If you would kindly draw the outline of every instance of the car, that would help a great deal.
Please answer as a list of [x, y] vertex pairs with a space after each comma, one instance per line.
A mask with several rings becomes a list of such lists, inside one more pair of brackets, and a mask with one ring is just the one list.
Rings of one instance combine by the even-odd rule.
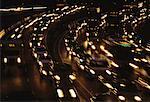
[[79, 98], [78, 98], [76, 90], [73, 84], [73, 82], [76, 78], [76, 76], [72, 69], [71, 65], [64, 63], [65, 64], [57, 63], [54, 69], [53, 81], [54, 79], [55, 83], [55, 84], [57, 88], [57, 89], [61, 89], [60, 93], [59, 91], [58, 94], [58, 99], [61, 101], [73, 101], [78, 102], [79, 100]]
[[46, 53], [47, 51], [45, 46], [43, 45], [35, 47], [35, 52], [42, 53]]
[[90, 62], [90, 66], [94, 68], [107, 67], [109, 66], [108, 61], [104, 60], [91, 60]]
[[[108, 69], [105, 74], [107, 73], [108, 75], [99, 76], [99, 80], [104, 83], [106, 86], [112, 90], [113, 93], [114, 91], [117, 96], [117, 99], [120, 101], [136, 101], [139, 100], [137, 99], [142, 100], [142, 96], [141, 98], [140, 93], [141, 92], [137, 87], [137, 86], [134, 80], [131, 79], [131, 80], [124, 78], [112, 71], [108, 71]], [[107, 83], [109, 84], [106, 85], [106, 83]]]
[[110, 93], [104, 93], [100, 94], [102, 93], [98, 93], [90, 99], [91, 101], [92, 102], [105, 102], [103, 101], [108, 102], [117, 102], [119, 100], [117, 98], [114, 94]]
[[60, 82], [58, 84], [57, 86], [56, 84], [57, 88], [57, 89], [61, 89], [62, 91], [62, 92], [58, 94], [58, 99], [61, 101], [69, 101], [78, 102], [79, 101], [79, 97], [78, 97], [76, 89], [70, 81], [69, 78], [65, 77], [64, 76], [61, 80], [60, 78]]
[[49, 64], [50, 63], [42, 63], [41, 61], [42, 65], [43, 66], [37, 66], [39, 67], [39, 71], [42, 79], [50, 79], [48, 80], [52, 83], [55, 83], [52, 77], [53, 77], [54, 73], [54, 71]]

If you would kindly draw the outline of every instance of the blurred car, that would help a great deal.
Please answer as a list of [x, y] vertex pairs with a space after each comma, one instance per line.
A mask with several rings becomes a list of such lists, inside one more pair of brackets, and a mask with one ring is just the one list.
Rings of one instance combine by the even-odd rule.
[[108, 67], [109, 65], [107, 61], [105, 60], [91, 60], [90, 62], [90, 66], [94, 68], [94, 69], [97, 68], [104, 67]]

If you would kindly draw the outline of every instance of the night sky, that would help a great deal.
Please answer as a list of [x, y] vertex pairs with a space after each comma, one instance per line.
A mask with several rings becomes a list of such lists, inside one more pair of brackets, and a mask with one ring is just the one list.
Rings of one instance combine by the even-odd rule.
[[14, 7], [22, 5], [26, 6], [30, 6], [34, 4], [35, 5], [40, 5], [38, 6], [44, 5], [42, 6], [46, 5], [53, 4], [57, 2], [59, 0], [1, 0], [1, 8], [5, 8]]
[[[1, 3], [0, 8], [5, 8], [14, 7], [22, 5], [25, 7], [32, 6], [30, 5], [43, 6], [50, 6], [55, 4], [59, 2], [60, 3], [64, 0], [2, 0], [0, 1]], [[93, 1], [97, 1], [103, 5], [107, 7], [112, 8], [120, 7], [123, 3], [124, 0], [66, 0], [66, 2], [70, 4], [74, 3], [87, 2], [87, 1], [89, 2]]]

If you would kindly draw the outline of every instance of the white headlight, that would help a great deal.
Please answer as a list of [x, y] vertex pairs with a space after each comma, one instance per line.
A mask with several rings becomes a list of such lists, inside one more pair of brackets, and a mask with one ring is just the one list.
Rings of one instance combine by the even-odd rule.
[[46, 75], [47, 77], [47, 72], [44, 70], [42, 70], [42, 74]]
[[60, 80], [60, 77], [57, 75], [54, 76], [54, 77], [56, 80]]
[[123, 96], [118, 96], [118, 97], [121, 101], [125, 101], [125, 97]]
[[138, 96], [134, 96], [134, 99], [137, 101], [142, 101], [142, 99]]
[[63, 98], [64, 96], [64, 94], [62, 90], [61, 89], [57, 89], [58, 96], [59, 98]]
[[7, 61], [7, 58], [4, 58], [4, 63], [7, 63], [8, 59]]
[[111, 72], [108, 70], [106, 70], [106, 73], [109, 75], [111, 75]]
[[111, 89], [115, 89], [112, 87], [113, 86], [108, 83], [105, 83], [106, 86]]
[[21, 58], [19, 56], [17, 59], [18, 64], [19, 63], [21, 63]]
[[129, 63], [130, 66], [136, 69], [139, 68], [138, 66], [132, 63]]
[[85, 67], [82, 65], [80, 65], [80, 67], [83, 71]]
[[95, 71], [91, 69], [90, 68], [90, 72], [93, 74], [95, 74]]
[[69, 89], [69, 90], [71, 97], [76, 98], [76, 94], [74, 90], [73, 89]]
[[91, 47], [94, 51], [96, 49], [95, 45], [92, 45]]
[[115, 67], [119, 67], [119, 65], [118, 65], [114, 62], [112, 60], [111, 64]]
[[75, 75], [69, 75], [69, 77], [71, 80], [75, 80], [76, 79]]

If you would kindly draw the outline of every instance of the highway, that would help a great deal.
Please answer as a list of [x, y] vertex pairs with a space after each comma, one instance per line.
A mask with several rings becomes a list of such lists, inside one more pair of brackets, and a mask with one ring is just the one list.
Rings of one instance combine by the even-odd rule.
[[[111, 11], [106, 12], [98, 3], [91, 3], [79, 5], [69, 5], [59, 8], [59, 7], [52, 10], [42, 12], [32, 15], [24, 16], [20, 19], [19, 23], [5, 25], [5, 34], [1, 34], [0, 45], [1, 53], [0, 51], [1, 61], [1, 101], [54, 101], [67, 102], [65, 101], [82, 102], [86, 101], [89, 102], [101, 101], [112, 102], [128, 102], [132, 101], [141, 102], [148, 102], [150, 94], [150, 53], [149, 39], [144, 36], [145, 32], [141, 36], [142, 31], [137, 29], [141, 29], [140, 24], [148, 25], [149, 19], [150, 15], [147, 12], [147, 1], [143, 2], [134, 2], [123, 5], [122, 9], [117, 11]], [[128, 11], [127, 4], [136, 8], [140, 11], [138, 15], [133, 15], [133, 11]], [[147, 30], [145, 26], [144, 31]]]

